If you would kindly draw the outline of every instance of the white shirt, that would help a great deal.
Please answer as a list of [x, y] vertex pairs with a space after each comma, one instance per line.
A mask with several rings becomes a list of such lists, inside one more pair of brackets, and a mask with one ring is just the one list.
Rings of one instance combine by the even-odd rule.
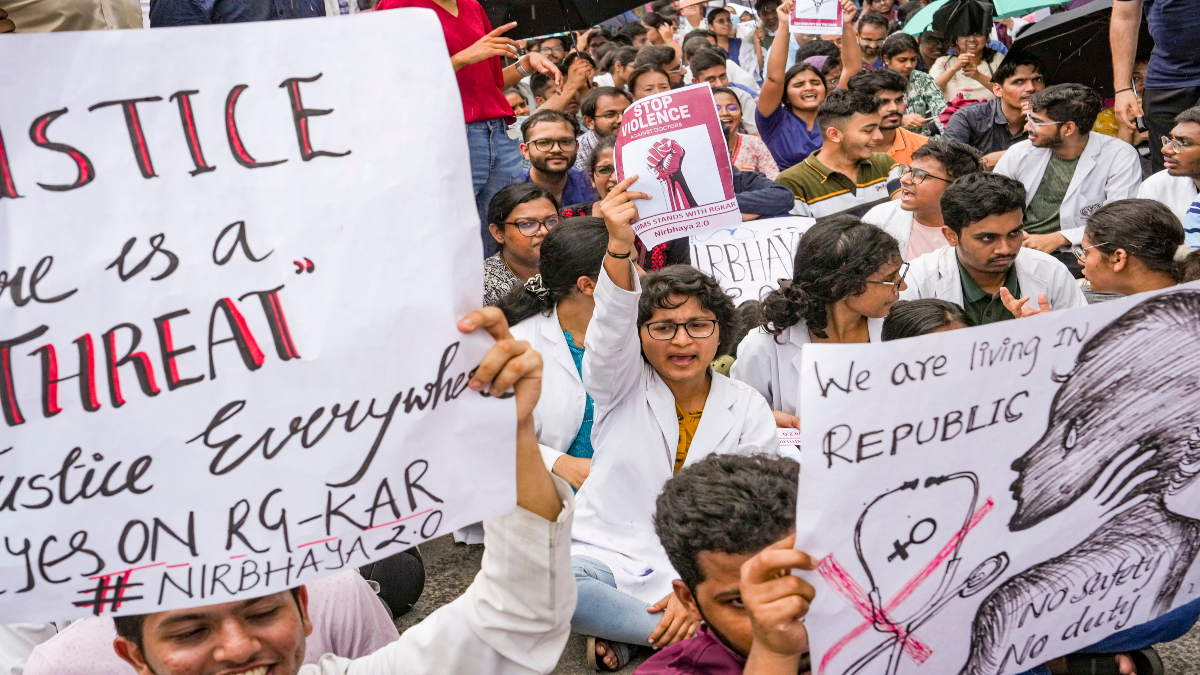
[[522, 321], [510, 329], [515, 339], [528, 341], [532, 349], [542, 355], [544, 362], [541, 394], [534, 412], [536, 431], [544, 462], [548, 470], [553, 470], [554, 463], [570, 448], [582, 424], [586, 405], [586, 391], [554, 309], [549, 317], [540, 313]]
[[[1082, 239], [1087, 217], [1107, 203], [1136, 196], [1141, 182], [1142, 169], [1139, 154], [1134, 147], [1119, 139], [1094, 132], [1089, 132], [1087, 144], [1080, 158], [1060, 208], [1060, 220], [1061, 234], [1072, 244], [1079, 244]], [[1032, 201], [1041, 183], [1052, 154], [1051, 149], [1034, 147], [1028, 139], [1014, 145], [1006, 151], [995, 168], [994, 172], [1016, 179], [1026, 187], [1026, 206]]]
[[593, 81], [597, 87], [614, 87], [613, 73], [601, 73], [593, 77]]
[[1156, 173], [1142, 183], [1137, 193], [1137, 198], [1152, 199], [1160, 202], [1165, 205], [1182, 221], [1196, 198], [1200, 192], [1197, 188], [1195, 180], [1187, 176], [1173, 176], [1164, 170]]
[[[1017, 279], [1022, 296], [1031, 298], [1035, 302], [1039, 294], [1045, 294], [1052, 310], [1080, 307], [1087, 304], [1085, 297], [1067, 267], [1050, 255], [1030, 248], [1021, 248], [1014, 261]], [[956, 247], [947, 247], [922, 255], [910, 262], [910, 268], [906, 280], [907, 288], [900, 293], [901, 299], [937, 298], [963, 306], [964, 300]]]
[[[656, 499], [664, 484], [673, 474], [680, 429], [674, 396], [660, 376], [642, 357], [637, 319], [641, 285], [635, 272], [633, 292], [621, 289], [602, 271], [594, 294], [595, 309], [587, 332], [582, 381], [594, 400], [593, 459], [590, 475], [577, 495], [577, 515], [574, 523], [572, 554], [592, 557], [610, 567], [619, 590], [651, 604], [671, 593], [673, 580], [678, 578], [653, 528]], [[779, 454], [774, 418], [764, 399], [749, 386], [712, 372], [711, 388], [683, 467], [691, 466], [710, 454]]]
[[901, 209], [901, 200], [895, 199], [876, 206], [869, 210], [861, 219], [865, 222], [875, 225], [894, 237], [899, 245], [899, 249], [902, 254], [906, 252], [914, 220], [913, 212]]

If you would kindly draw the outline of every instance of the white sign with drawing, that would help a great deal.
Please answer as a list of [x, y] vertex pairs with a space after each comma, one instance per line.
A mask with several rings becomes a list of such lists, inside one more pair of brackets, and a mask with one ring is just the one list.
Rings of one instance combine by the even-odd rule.
[[789, 24], [791, 33], [819, 35], [843, 34], [843, 10], [839, 0], [796, 0]]
[[772, 290], [778, 288], [779, 279], [792, 279], [795, 254], [801, 235], [815, 223], [815, 219], [795, 216], [749, 221], [736, 226], [690, 236], [692, 265], [715, 278], [737, 304], [752, 300], [760, 300]]

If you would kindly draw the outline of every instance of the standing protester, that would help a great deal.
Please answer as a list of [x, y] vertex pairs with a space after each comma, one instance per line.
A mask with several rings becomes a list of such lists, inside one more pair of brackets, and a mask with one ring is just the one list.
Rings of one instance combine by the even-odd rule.
[[1193, 107], [1179, 114], [1169, 137], [1161, 139], [1165, 170], [1153, 175], [1142, 184], [1138, 192], [1138, 197], [1156, 200], [1166, 205], [1183, 223], [1188, 245], [1194, 249], [1200, 248], [1200, 165], [1200, 107]]
[[901, 166], [900, 197], [875, 207], [862, 217], [864, 221], [878, 226], [896, 238], [905, 261], [911, 261], [920, 256], [948, 245], [940, 203], [941, 196], [952, 183], [963, 176], [983, 171], [978, 151], [964, 144], [953, 141], [934, 139], [914, 152], [910, 166]]
[[901, 164], [910, 164], [913, 152], [925, 144], [928, 140], [925, 136], [905, 129], [902, 122], [906, 112], [906, 93], [908, 83], [904, 76], [891, 69], [883, 68], [876, 70], [861, 71], [849, 78], [848, 87], [851, 91], [856, 91], [876, 97], [880, 102], [880, 113], [881, 119], [879, 127], [882, 137], [879, 148], [884, 148], [887, 154]]
[[1053, 255], [1068, 266], [1075, 266], [1075, 257], [1063, 248], [1080, 242], [1087, 217], [1105, 204], [1135, 196], [1141, 181], [1141, 159], [1133, 147], [1118, 139], [1093, 132], [1092, 127], [1102, 105], [1099, 95], [1091, 88], [1076, 84], [1059, 84], [1034, 94], [1028, 119], [1029, 140], [1014, 145], [996, 165], [996, 173], [1017, 179], [1024, 184], [1027, 196], [1023, 227], [1026, 237], [1023, 245]]
[[[1186, 0], [1114, 0], [1109, 30], [1113, 67], [1116, 114], [1129, 131], [1136, 130], [1136, 119], [1143, 116], [1149, 133], [1152, 170], [1158, 172], [1162, 166], [1161, 139], [1170, 132], [1176, 116], [1185, 110], [1200, 104], [1200, 15], [1195, 4]], [[1143, 6], [1154, 46], [1146, 76], [1144, 100], [1138, 101], [1132, 79]]]
[[[689, 69], [695, 84], [708, 83], [713, 89], [720, 88], [728, 89], [738, 100], [741, 109], [753, 109], [755, 105], [754, 93], [739, 85], [731, 83], [727, 75], [727, 61], [722, 53], [718, 49], [709, 47], [691, 56]], [[742, 124], [748, 134], [758, 134], [758, 129], [754, 121], [743, 118]]]
[[713, 87], [713, 96], [726, 138], [732, 165], [743, 171], [753, 171], [765, 174], [768, 179], [773, 180], [778, 176], [779, 170], [768, 148], [759, 137], [741, 132], [743, 121], [743, 107], [739, 98], [733, 89], [721, 86]]
[[1036, 298], [1040, 307], [1063, 309], [1083, 306], [1087, 301], [1067, 268], [1056, 259], [1035, 249], [1023, 247], [1024, 234], [1022, 224], [1026, 201], [1025, 189], [1017, 180], [996, 173], [974, 173], [964, 177], [948, 187], [940, 199], [945, 235], [950, 245], [912, 260], [907, 289], [901, 293], [903, 299], [938, 298], [960, 305], [978, 326], [1014, 318], [1004, 302], [1006, 291], [1009, 298]]
[[945, 125], [944, 137], [975, 147], [984, 155], [983, 160], [988, 169], [994, 168], [1007, 149], [1029, 137], [1026, 128], [1030, 97], [1045, 87], [1042, 63], [1033, 56], [1019, 54], [1003, 62], [997, 69], [991, 85], [995, 98], [986, 102], [969, 105], [956, 110]]
[[908, 78], [908, 87], [906, 93], [906, 113], [903, 119], [904, 128], [928, 136], [933, 134], [934, 130], [941, 131], [944, 127], [939, 116], [947, 105], [944, 95], [932, 77], [916, 67], [920, 58], [916, 40], [912, 36], [902, 33], [895, 33], [886, 39], [881, 49], [881, 56], [886, 67]]
[[[826, 82], [819, 68], [807, 63], [800, 63], [785, 71], [788, 47], [786, 39], [770, 52], [766, 68], [766, 78], [763, 83], [755, 112], [756, 125], [781, 170], [785, 170], [801, 161], [822, 145], [821, 131], [816, 122], [818, 108], [827, 95]], [[786, 21], [792, 9], [792, 0], [787, 0], [776, 8], [776, 21]]]
[[514, 287], [537, 273], [539, 264], [539, 248], [545, 236], [558, 222], [558, 203], [553, 195], [539, 185], [531, 183], [518, 183], [502, 189], [493, 199], [489, 209], [490, 234], [497, 243], [499, 250], [484, 261], [484, 306], [494, 306]]
[[558, 204], [572, 204], [587, 201], [594, 201], [597, 197], [588, 177], [578, 169], [574, 168], [578, 145], [577, 139], [578, 127], [574, 117], [558, 110], [546, 109], [535, 112], [521, 126], [524, 141], [519, 148], [531, 165], [521, 176], [521, 181], [537, 183], [551, 193]]
[[[151, 3], [150, 22], [152, 27], [160, 27], [249, 22], [326, 16], [325, 0], [298, 0], [294, 2], [279, 3], [268, 0], [211, 0], [207, 2], [197, 2], [193, 0], [156, 0]], [[141, 26], [141, 15], [139, 10], [137, 27]], [[129, 3], [114, 3], [117, 7]]]
[[819, 218], [840, 213], [860, 214], [892, 197], [899, 189], [899, 180], [890, 176], [891, 169], [898, 163], [884, 152], [876, 152], [881, 142], [879, 100], [872, 96], [847, 90], [839, 90], [832, 93], [820, 106], [816, 121], [823, 134], [823, 145], [800, 163], [780, 173], [776, 181], [792, 190], [795, 200], [794, 215]]
[[579, 138], [579, 145], [574, 168], [584, 170], [589, 165], [592, 149], [601, 138], [615, 135], [619, 129], [623, 112], [632, 102], [631, 96], [625, 90], [612, 87], [599, 87], [588, 92], [583, 98], [580, 108], [584, 124], [589, 130]]
[[[0, 34], [19, 32], [23, 33], [86, 30], [106, 30], [149, 27], [145, 25], [140, 3], [136, 0], [108, 0], [102, 3], [91, 0], [37, 0], [28, 2], [5, 2], [4, 7], [0, 7]], [[14, 624], [15, 626], [28, 627], [36, 632], [43, 630], [54, 635], [54, 625], [41, 623], [37, 624]], [[24, 638], [13, 638], [20, 641]]]

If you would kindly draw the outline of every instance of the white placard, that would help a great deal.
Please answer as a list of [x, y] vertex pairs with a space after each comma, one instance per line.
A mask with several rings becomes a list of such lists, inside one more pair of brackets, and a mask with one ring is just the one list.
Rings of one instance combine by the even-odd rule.
[[16, 35], [0, 40], [0, 61], [11, 65], [0, 101], [0, 259], [9, 286], [0, 298], [0, 532], [0, 622], [41, 621], [93, 614], [133, 614], [259, 596], [379, 559], [466, 524], [509, 511], [515, 506], [513, 402], [485, 399], [465, 386], [491, 338], [458, 333], [454, 321], [482, 301], [481, 249], [471, 187], [461, 105], [439, 22], [428, 10], [394, 10], [332, 21], [302, 20], [187, 28]]
[[795, 216], [749, 221], [736, 226], [694, 235], [690, 239], [692, 265], [716, 279], [737, 304], [752, 300], [760, 300], [779, 286], [779, 279], [792, 279], [795, 254], [801, 235], [815, 223], [815, 219]]
[[881, 344], [805, 346], [802, 369], [802, 413], [805, 456], [798, 501], [797, 545], [820, 559], [819, 571], [806, 574], [818, 591], [808, 616], [814, 675], [861, 673], [961, 673], [979, 675], [1018, 673], [1161, 615], [1200, 596], [1200, 488], [1196, 484], [1200, 459], [1200, 283], [1082, 308]]
[[818, 35], [839, 35], [843, 33], [843, 11], [839, 0], [797, 0], [792, 13], [789, 24], [791, 33], [796, 33]]

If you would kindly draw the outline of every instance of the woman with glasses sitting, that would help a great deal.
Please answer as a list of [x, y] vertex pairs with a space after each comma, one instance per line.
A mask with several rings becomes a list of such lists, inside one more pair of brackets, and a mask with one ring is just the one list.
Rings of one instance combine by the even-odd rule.
[[698, 624], [674, 595], [671, 584], [677, 577], [653, 528], [654, 503], [665, 481], [682, 468], [714, 453], [777, 453], [779, 445], [769, 407], [754, 389], [713, 372], [710, 364], [722, 346], [729, 347], [736, 333], [734, 304], [715, 281], [690, 266], [677, 265], [639, 277], [633, 261], [635, 234], [631, 224], [639, 216], [635, 200], [652, 199], [648, 194], [625, 192], [638, 176], [629, 176], [612, 190], [600, 205], [608, 232], [604, 263], [593, 294], [595, 308], [587, 331], [583, 370], [583, 385], [594, 401], [593, 457], [590, 475], [578, 493], [573, 531], [572, 561], [578, 588], [578, 604], [572, 620], [572, 631], [589, 636], [586, 658], [599, 669], [616, 670], [629, 660], [637, 646], [660, 648], [691, 636]]
[[769, 149], [759, 137], [742, 132], [743, 111], [736, 93], [730, 87], [714, 87], [713, 96], [726, 138], [732, 164], [742, 171], [755, 171], [763, 174], [772, 181], [777, 177], [780, 171]]
[[514, 286], [527, 280], [538, 272], [540, 246], [545, 236], [559, 221], [557, 200], [549, 191], [535, 183], [518, 183], [503, 188], [491, 200], [488, 211], [489, 230], [500, 251], [484, 260], [484, 306], [494, 306]]
[[856, 343], [879, 342], [885, 317], [903, 289], [908, 266], [903, 260], [895, 237], [853, 216], [840, 215], [819, 222], [801, 236], [795, 257], [793, 279], [770, 293], [762, 302], [762, 325], [742, 339], [730, 376], [753, 387], [769, 402], [778, 426], [800, 428], [799, 407], [801, 352], [806, 343]]
[[1193, 252], [1184, 242], [1184, 230], [1179, 218], [1160, 202], [1148, 199], [1124, 199], [1105, 205], [1090, 216], [1085, 226], [1082, 243], [1071, 248], [1094, 292], [1127, 295], [1170, 287], [1186, 280], [1185, 268], [1200, 261], [1200, 252]]

